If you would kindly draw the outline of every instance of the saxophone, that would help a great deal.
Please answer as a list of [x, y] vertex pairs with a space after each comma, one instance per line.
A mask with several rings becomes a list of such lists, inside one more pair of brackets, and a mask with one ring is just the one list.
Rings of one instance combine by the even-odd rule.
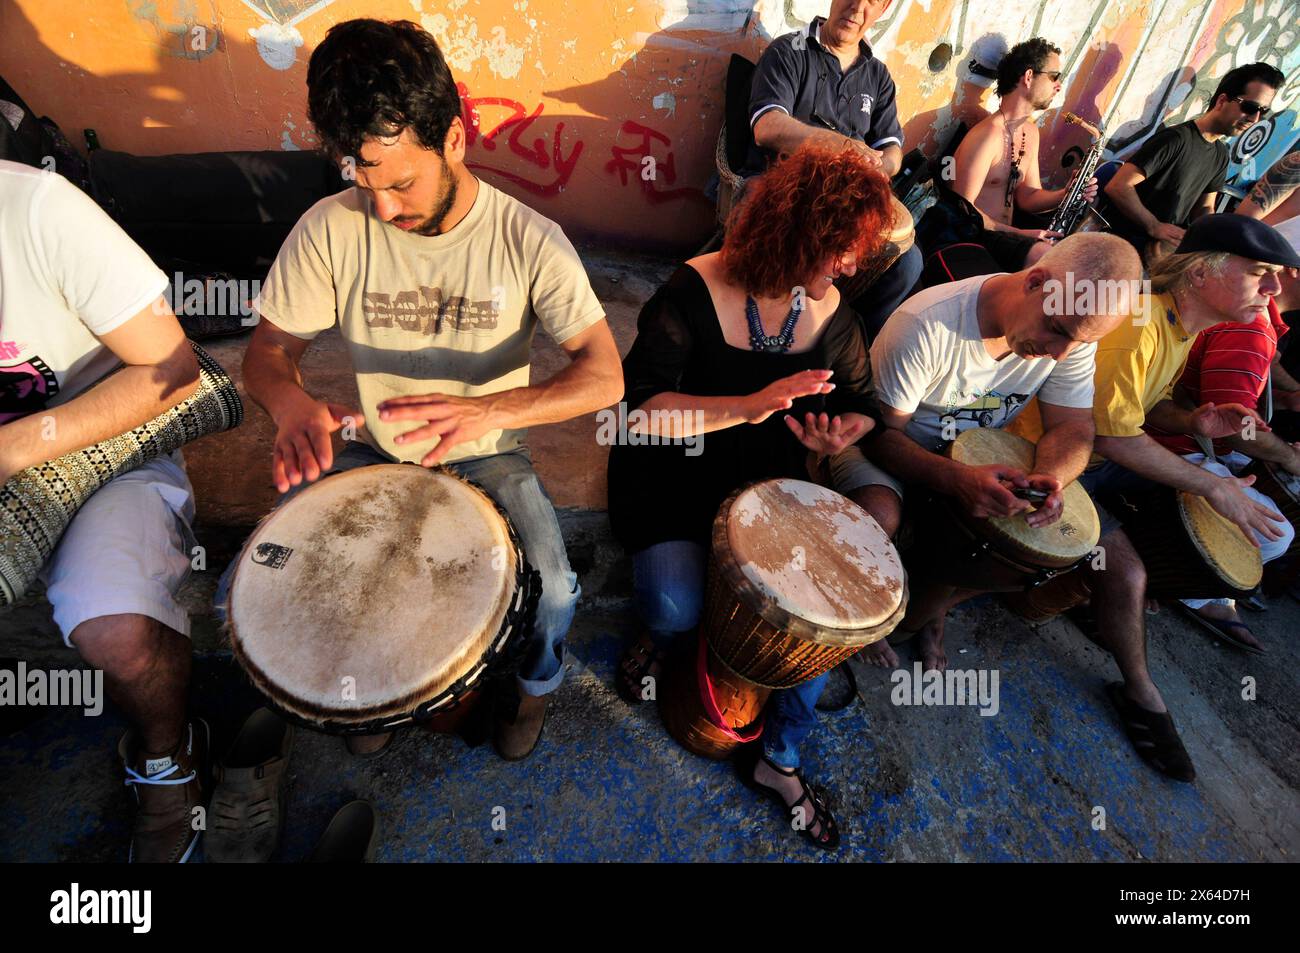
[[[1072, 112], [1064, 112], [1066, 123], [1078, 125], [1093, 136], [1093, 143], [1079, 167], [1068, 192], [1054, 213], [1049, 229], [1067, 236], [1077, 229], [1087, 212], [1102, 217], [1083, 198], [1083, 190], [1093, 176], [1100, 161], [1104, 145], [1101, 131]], [[1108, 225], [1103, 218], [1103, 224]]]

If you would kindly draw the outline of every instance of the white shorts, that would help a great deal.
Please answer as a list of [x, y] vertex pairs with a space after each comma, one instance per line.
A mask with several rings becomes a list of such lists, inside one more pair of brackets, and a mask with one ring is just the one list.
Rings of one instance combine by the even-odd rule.
[[69, 636], [81, 622], [108, 615], [133, 614], [148, 616], [186, 636], [190, 634], [189, 614], [175, 597], [191, 572], [191, 549], [194, 539], [190, 525], [194, 515], [193, 491], [179, 451], [116, 477], [95, 493], [77, 513], [41, 574], [64, 642], [71, 647]]

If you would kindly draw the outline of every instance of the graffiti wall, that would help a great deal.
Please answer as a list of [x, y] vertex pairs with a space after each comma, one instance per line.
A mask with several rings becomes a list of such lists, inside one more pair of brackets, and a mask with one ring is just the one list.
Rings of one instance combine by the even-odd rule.
[[[459, 83], [470, 136], [470, 163], [477, 173], [539, 208], [575, 234], [635, 247], [682, 250], [709, 233], [714, 212], [706, 194], [722, 112], [725, 70], [732, 52], [755, 59], [773, 36], [804, 27], [830, 0], [628, 0], [613, 4], [554, 0], [60, 0], [0, 0], [0, 71], [38, 113], [49, 115], [77, 140], [81, 129], [95, 128], [103, 146], [148, 154], [223, 149], [307, 149], [315, 143], [305, 112], [306, 58], [332, 24], [356, 16], [415, 19], [437, 38]], [[1062, 108], [1104, 125], [1111, 154], [1124, 157], [1162, 124], [1190, 118], [1203, 108], [1219, 77], [1234, 65], [1264, 58], [1288, 75], [1270, 116], [1233, 142], [1233, 176], [1251, 179], [1300, 140], [1300, 0], [895, 0], [867, 38], [895, 76], [908, 145], [935, 152], [962, 120], [973, 121], [995, 105], [990, 91], [965, 80], [962, 67], [993, 33], [1010, 42], [1042, 34], [1064, 49], [1062, 99], [1043, 113], [1045, 181], [1059, 185], [1086, 144], [1082, 131], [1059, 120]]]

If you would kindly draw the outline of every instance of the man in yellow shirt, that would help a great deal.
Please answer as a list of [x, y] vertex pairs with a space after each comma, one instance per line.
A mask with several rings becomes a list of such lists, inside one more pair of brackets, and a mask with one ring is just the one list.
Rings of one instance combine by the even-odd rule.
[[[1080, 481], [1096, 499], [1154, 482], [1201, 495], [1255, 544], [1285, 537], [1285, 521], [1271, 508], [1245, 492], [1254, 478], [1238, 479], [1225, 469], [1199, 466], [1162, 446], [1142, 429], [1148, 421], [1169, 432], [1216, 438], [1241, 432], [1244, 418], [1254, 418], [1256, 427], [1268, 426], [1239, 403], [1186, 409], [1171, 400], [1172, 389], [1198, 332], [1225, 322], [1249, 323], [1267, 311], [1268, 299], [1280, 291], [1279, 272], [1300, 266], [1300, 258], [1273, 228], [1242, 216], [1208, 214], [1190, 225], [1176, 252], [1151, 267], [1151, 294], [1140, 298], [1133, 318], [1102, 339], [1097, 350], [1094, 405], [1095, 455]], [[1196, 772], [1147, 667], [1144, 625], [1145, 569], [1129, 538], [1103, 510], [1102, 548], [1106, 555], [1105, 570], [1089, 570], [1098, 637], [1114, 655], [1125, 682], [1109, 686], [1109, 692], [1140, 755], [1159, 770], [1176, 780], [1193, 781]]]

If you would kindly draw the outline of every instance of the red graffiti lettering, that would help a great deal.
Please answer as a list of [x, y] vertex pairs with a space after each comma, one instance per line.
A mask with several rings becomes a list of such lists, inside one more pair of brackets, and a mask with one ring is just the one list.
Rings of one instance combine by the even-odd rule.
[[[671, 186], [675, 181], [675, 155], [671, 149], [672, 141], [665, 134], [631, 120], [625, 120], [620, 130], [621, 134], [640, 137], [640, 142], [631, 147], [611, 146], [611, 158], [605, 165], [606, 172], [617, 173], [623, 186], [628, 184], [630, 173], [640, 184], [641, 190], [652, 204], [675, 199], [694, 199], [708, 203], [700, 189], [691, 188], [661, 189], [655, 186], [661, 179]], [[653, 157], [651, 145], [652, 139], [668, 149], [664, 159]], [[652, 161], [646, 162], [648, 156]]]
[[[508, 130], [507, 147], [515, 156], [543, 170], [554, 168], [556, 175], [550, 182], [539, 182], [496, 165], [467, 161], [468, 167], [493, 173], [520, 187], [539, 195], [555, 195], [562, 191], [570, 180], [584, 146], [582, 141], [575, 142], [566, 157], [562, 147], [564, 122], [557, 122], [550, 136], [550, 149], [548, 154], [545, 135], [534, 137], [529, 145], [522, 140], [545, 109], [540, 102], [531, 113], [518, 101], [500, 97], [471, 97], [464, 83], [457, 83], [462, 102], [463, 119], [467, 130], [467, 146], [478, 146], [489, 153], [496, 150], [498, 136]], [[490, 128], [485, 128], [480, 112], [482, 107], [497, 107], [507, 109], [510, 113]]]

